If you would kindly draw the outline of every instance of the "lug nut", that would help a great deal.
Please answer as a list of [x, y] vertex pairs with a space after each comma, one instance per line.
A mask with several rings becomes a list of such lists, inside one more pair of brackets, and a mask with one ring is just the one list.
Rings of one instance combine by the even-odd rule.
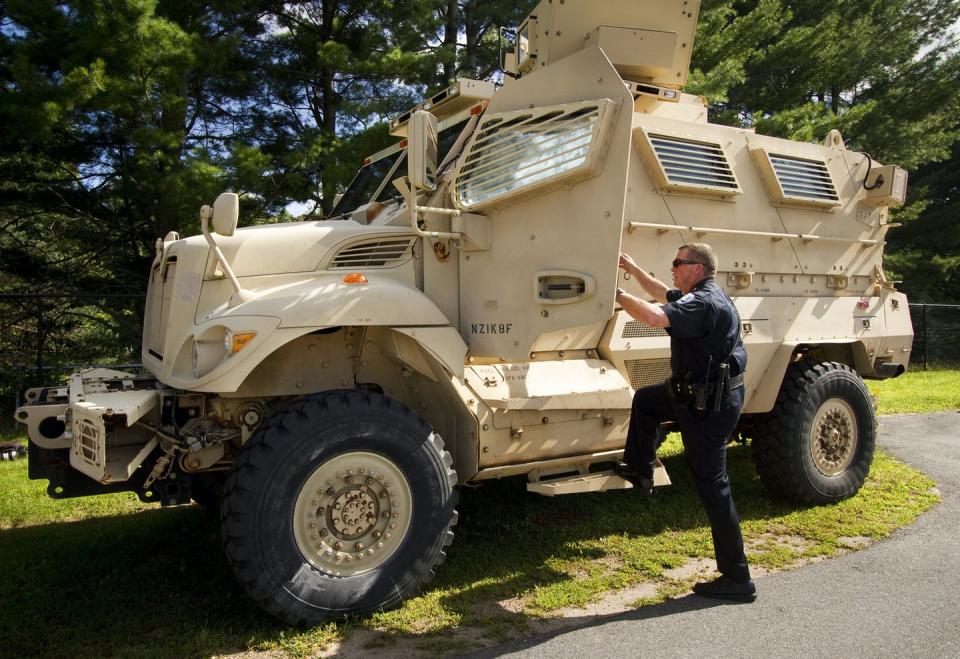
[[341, 542], [336, 542], [334, 545], [334, 549], [338, 551], [342, 550], [343, 546], [343, 543]]
[[355, 545], [355, 550], [359, 552], [360, 550], [361, 552], [364, 548], [364, 546], [362, 543], [358, 542]]
[[353, 482], [353, 478], [352, 476], [348, 476], [344, 479], [347, 484], [351, 484]]
[[379, 539], [381, 537], [382, 533], [381, 531], [377, 530], [372, 534], [375, 539]]

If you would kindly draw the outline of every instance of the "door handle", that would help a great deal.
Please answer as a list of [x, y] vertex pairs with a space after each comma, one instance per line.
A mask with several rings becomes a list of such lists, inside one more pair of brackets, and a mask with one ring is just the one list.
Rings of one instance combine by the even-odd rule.
[[535, 273], [534, 294], [538, 304], [565, 304], [577, 302], [591, 297], [595, 293], [596, 285], [594, 278], [589, 275], [569, 270], [550, 270]]

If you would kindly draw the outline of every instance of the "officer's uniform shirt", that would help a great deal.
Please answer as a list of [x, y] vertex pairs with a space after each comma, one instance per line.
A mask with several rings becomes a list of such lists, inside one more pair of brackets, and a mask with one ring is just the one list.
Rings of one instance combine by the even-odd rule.
[[666, 328], [671, 338], [671, 365], [672, 375], [675, 380], [690, 382], [702, 382], [708, 376], [711, 381], [716, 379], [719, 365], [726, 360], [730, 367], [730, 376], [745, 372], [747, 356], [739, 335], [740, 321], [731, 301], [711, 277], [701, 281], [687, 295], [677, 289], [669, 290], [666, 295], [667, 303], [660, 306], [670, 321], [670, 327]]

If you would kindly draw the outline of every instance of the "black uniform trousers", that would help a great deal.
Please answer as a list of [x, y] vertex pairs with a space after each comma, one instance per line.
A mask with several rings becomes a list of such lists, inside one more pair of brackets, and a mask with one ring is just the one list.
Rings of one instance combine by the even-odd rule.
[[739, 518], [734, 505], [729, 478], [726, 469], [726, 445], [737, 423], [743, 403], [744, 388], [738, 387], [724, 400], [719, 411], [698, 412], [692, 409], [692, 402], [678, 398], [671, 392], [669, 383], [641, 388], [634, 394], [631, 418], [624, 453], [624, 462], [640, 473], [652, 477], [662, 421], [676, 421], [680, 426], [686, 459], [693, 475], [696, 487], [710, 522], [718, 571], [740, 584], [750, 580], [750, 573], [745, 554]]

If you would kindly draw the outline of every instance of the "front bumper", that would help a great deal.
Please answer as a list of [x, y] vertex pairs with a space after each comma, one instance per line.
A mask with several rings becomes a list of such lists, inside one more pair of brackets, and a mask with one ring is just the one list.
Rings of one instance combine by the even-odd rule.
[[[31, 389], [26, 394], [27, 404], [17, 409], [14, 415], [17, 421], [26, 425], [30, 443], [43, 451], [31, 451], [31, 478], [50, 478], [51, 467], [62, 461], [63, 453], [67, 453], [69, 467], [104, 485], [128, 481], [158, 444], [155, 431], [140, 421], [159, 419], [161, 393], [154, 378], [138, 378], [122, 372], [108, 369], [88, 369], [73, 374], [66, 387], [41, 388]], [[44, 464], [33, 464], [43, 456]]]

